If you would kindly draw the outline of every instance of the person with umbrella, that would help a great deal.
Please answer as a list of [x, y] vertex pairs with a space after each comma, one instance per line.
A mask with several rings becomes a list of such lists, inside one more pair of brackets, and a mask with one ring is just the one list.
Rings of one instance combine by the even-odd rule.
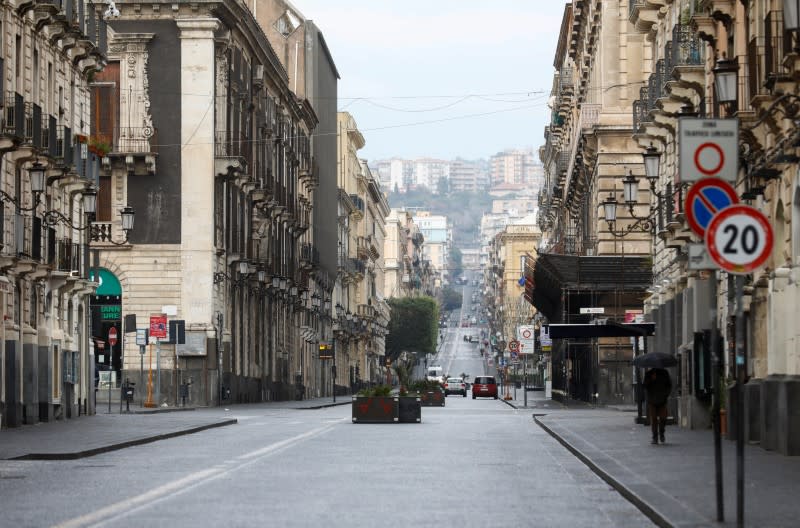
[[633, 363], [635, 367], [650, 368], [645, 374], [644, 385], [648, 406], [648, 415], [651, 427], [653, 444], [665, 443], [665, 430], [667, 415], [667, 401], [671, 392], [672, 384], [669, 372], [663, 367], [676, 366], [678, 361], [672, 355], [659, 352], [654, 352], [636, 357]]
[[648, 405], [648, 414], [650, 421], [652, 436], [652, 443], [656, 444], [665, 442], [665, 430], [667, 415], [667, 402], [672, 386], [670, 375], [666, 369], [662, 368], [654, 368], [646, 371], [644, 384]]

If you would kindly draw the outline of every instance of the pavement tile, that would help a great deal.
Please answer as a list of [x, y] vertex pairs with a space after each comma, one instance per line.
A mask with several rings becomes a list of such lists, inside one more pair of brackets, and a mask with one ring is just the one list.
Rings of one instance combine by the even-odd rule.
[[[634, 424], [635, 413], [599, 408], [563, 409], [539, 413], [534, 409], [535, 420], [574, 452], [614, 487], [662, 526], [734, 526], [736, 519], [736, 463], [734, 442], [723, 438], [723, 458], [725, 513], [726, 523], [716, 523], [716, 509], [712, 434], [710, 430], [694, 431], [673, 426], [667, 429], [667, 443], [663, 445], [650, 445], [649, 427]], [[745, 452], [745, 526], [782, 527], [796, 526], [800, 515], [800, 501], [796, 500], [796, 487], [800, 479], [800, 457], [787, 457], [749, 445]]]

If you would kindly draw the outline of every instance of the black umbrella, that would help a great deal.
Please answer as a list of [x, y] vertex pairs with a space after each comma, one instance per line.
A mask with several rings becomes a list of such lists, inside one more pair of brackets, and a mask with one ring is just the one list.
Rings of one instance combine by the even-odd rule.
[[633, 366], [641, 368], [663, 368], [672, 367], [677, 365], [677, 360], [674, 355], [661, 352], [652, 352], [635, 357], [633, 361]]

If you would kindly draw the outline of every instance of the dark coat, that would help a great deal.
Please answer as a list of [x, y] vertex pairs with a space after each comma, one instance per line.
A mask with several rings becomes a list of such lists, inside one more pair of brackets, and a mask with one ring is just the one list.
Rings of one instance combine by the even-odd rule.
[[668, 371], [662, 368], [655, 368], [647, 371], [645, 375], [644, 386], [648, 402], [654, 405], [660, 406], [666, 403], [671, 392], [672, 384]]

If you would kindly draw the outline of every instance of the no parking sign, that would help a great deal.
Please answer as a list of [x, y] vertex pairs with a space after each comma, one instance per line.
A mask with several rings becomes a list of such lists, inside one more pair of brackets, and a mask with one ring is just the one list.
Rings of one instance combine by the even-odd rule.
[[691, 182], [710, 177], [714, 177], [735, 183], [738, 171], [738, 121], [734, 119], [714, 119], [680, 118], [679, 123], [679, 159], [680, 181], [685, 182]]

